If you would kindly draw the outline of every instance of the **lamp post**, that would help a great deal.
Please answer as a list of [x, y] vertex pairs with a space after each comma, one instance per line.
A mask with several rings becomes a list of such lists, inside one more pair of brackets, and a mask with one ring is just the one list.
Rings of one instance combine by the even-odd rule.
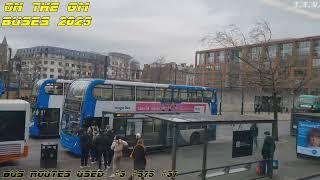
[[7, 77], [6, 92], [7, 90], [6, 99], [9, 99], [10, 86], [10, 82], [11, 68], [11, 62], [12, 50], [13, 49], [9, 48], [8, 47], [9, 53], [8, 68]]
[[244, 93], [242, 85], [241, 87], [241, 115], [243, 115], [244, 111], [243, 113], [244, 109]]
[[223, 91], [222, 82], [223, 82], [221, 78], [220, 89], [220, 97], [219, 110], [219, 115], [222, 115], [222, 111], [221, 113], [222, 109], [222, 95]]

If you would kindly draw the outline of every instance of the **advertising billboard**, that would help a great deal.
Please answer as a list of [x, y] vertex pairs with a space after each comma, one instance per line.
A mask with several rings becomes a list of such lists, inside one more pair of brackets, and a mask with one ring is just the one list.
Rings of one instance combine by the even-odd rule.
[[313, 157], [320, 158], [320, 122], [303, 120], [299, 120], [298, 123], [297, 143], [297, 153], [303, 155]]

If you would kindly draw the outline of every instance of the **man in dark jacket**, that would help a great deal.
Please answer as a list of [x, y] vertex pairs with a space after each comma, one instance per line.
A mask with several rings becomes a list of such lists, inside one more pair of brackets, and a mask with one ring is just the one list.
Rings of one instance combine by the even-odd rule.
[[[137, 141], [137, 143], [132, 152], [130, 156], [130, 157], [134, 159], [134, 170], [138, 170], [137, 171], [141, 170], [145, 170], [146, 164], [147, 163], [146, 160], [145, 148], [144, 146], [143, 139], [140, 137]], [[131, 176], [130, 175], [129, 180], [132, 180], [133, 178], [133, 176]], [[144, 179], [143, 175], [141, 178], [142, 179]]]
[[259, 133], [258, 128], [256, 123], [253, 123], [251, 127], [250, 126], [250, 130], [251, 132], [253, 137], [253, 141], [257, 149], [258, 147], [258, 143], [257, 138]]
[[264, 140], [263, 147], [262, 146], [262, 151], [261, 153], [265, 163], [264, 164], [264, 171], [268, 176], [272, 177], [273, 171], [273, 160], [274, 154], [276, 147], [275, 142], [273, 138], [268, 131], [264, 133], [266, 136]]
[[79, 133], [80, 142], [81, 154], [81, 163], [80, 168], [83, 168], [84, 166], [88, 166], [89, 147], [90, 147], [89, 143], [90, 139], [89, 141], [90, 138], [85, 129], [81, 129]]
[[106, 160], [107, 165], [107, 169], [109, 169], [112, 161], [113, 155], [113, 150], [111, 148], [112, 142], [113, 144], [114, 135], [112, 131], [111, 130], [107, 130], [106, 135], [107, 145], [106, 149], [107, 157], [107, 162]]
[[94, 146], [96, 147], [98, 160], [99, 168], [100, 169], [101, 169], [101, 165], [102, 157], [103, 155], [104, 161], [105, 169], [107, 168], [108, 156], [107, 151], [108, 147], [108, 145], [110, 149], [109, 143], [110, 145], [109, 139], [106, 132], [104, 131], [105, 132], [101, 132], [96, 138], [94, 142]]

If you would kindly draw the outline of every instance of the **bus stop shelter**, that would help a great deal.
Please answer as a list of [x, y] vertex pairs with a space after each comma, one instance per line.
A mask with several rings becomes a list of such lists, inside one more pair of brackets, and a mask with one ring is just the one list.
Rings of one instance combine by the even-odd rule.
[[[258, 147], [262, 147], [262, 143], [264, 138], [264, 132], [268, 131], [272, 134], [272, 124], [277, 122], [272, 119], [268, 119], [252, 116], [232, 114], [228, 115], [209, 115], [193, 113], [191, 114], [144, 114], [151, 118], [169, 122], [173, 124], [173, 132], [171, 156], [171, 171], [177, 171], [179, 177], [188, 178], [183, 175], [195, 174], [203, 180], [212, 177], [226, 175], [249, 170], [251, 169], [251, 174], [255, 175], [252, 165], [260, 162], [262, 158], [259, 158], [260, 152]], [[193, 127], [198, 124], [203, 128], [203, 133], [200, 145], [180, 146], [178, 143], [179, 136], [185, 132], [185, 126]], [[254, 142], [249, 143], [247, 145], [242, 146], [241, 138], [245, 138], [244, 140], [250, 141], [250, 139], [245, 139], [251, 135], [244, 134], [249, 132], [254, 123], [260, 130], [256, 137], [257, 139], [256, 150], [253, 150]], [[209, 129], [215, 129], [215, 137], [209, 141]], [[195, 150], [190, 150], [193, 146]], [[234, 139], [240, 137], [240, 139], [236, 140]], [[236, 137], [235, 134], [241, 135]]]

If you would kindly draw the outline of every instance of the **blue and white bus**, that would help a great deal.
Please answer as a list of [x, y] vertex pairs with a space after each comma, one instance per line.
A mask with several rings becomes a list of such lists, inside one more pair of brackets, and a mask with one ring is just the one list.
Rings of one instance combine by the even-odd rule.
[[[128, 118], [116, 119], [112, 115], [103, 120], [103, 114], [106, 112], [113, 112], [122, 113], [131, 112], [133, 118], [140, 113], [162, 113], [166, 112], [187, 113], [194, 112], [210, 114], [217, 114], [216, 90], [212, 88], [196, 86], [162, 84], [133, 82], [92, 79], [78, 79], [71, 84], [67, 94], [64, 105], [63, 114], [60, 131], [60, 140], [62, 145], [68, 150], [76, 154], [80, 154], [79, 141], [77, 134], [81, 128], [86, 128], [90, 125], [95, 124], [101, 127], [105, 127], [105, 125], [109, 125], [115, 129], [116, 134], [129, 135], [125, 131], [133, 132], [133, 129], [128, 130]], [[146, 130], [142, 129], [147, 125], [142, 121], [135, 120], [134, 127], [135, 133], [139, 132], [145, 135]], [[152, 127], [153, 131], [161, 128], [159, 123], [151, 121], [148, 125]], [[186, 137], [188, 141], [192, 139], [191, 137]], [[151, 142], [149, 145], [155, 144]]]
[[32, 110], [31, 124], [29, 128], [29, 132], [30, 136], [37, 137], [59, 136], [59, 131], [60, 123], [62, 115], [62, 109], [65, 96], [68, 88], [72, 81], [73, 80], [51, 79], [41, 79], [36, 82], [33, 86], [32, 92], [30, 97]]

